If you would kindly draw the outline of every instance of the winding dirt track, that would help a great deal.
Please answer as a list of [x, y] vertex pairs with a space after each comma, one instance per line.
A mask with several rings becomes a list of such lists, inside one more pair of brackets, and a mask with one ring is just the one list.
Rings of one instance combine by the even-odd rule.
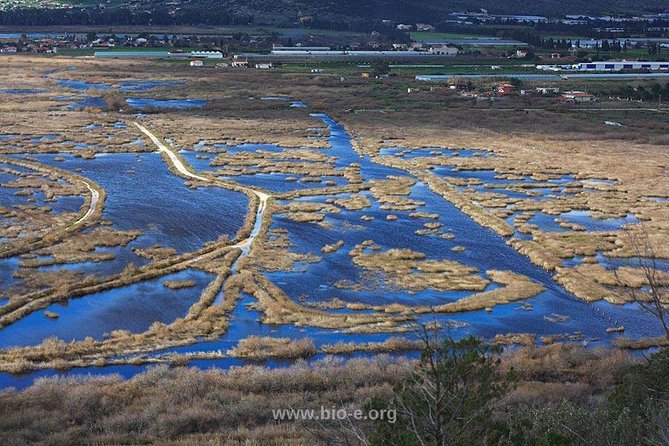
[[91, 199], [90, 203], [89, 208], [85, 214], [79, 219], [70, 226], [71, 228], [80, 224], [89, 219], [96, 209], [99, 201], [100, 195], [98, 191], [93, 188], [85, 181], [82, 182], [89, 191], [90, 191], [91, 195]]
[[[97, 211], [100, 211], [104, 203], [101, 199], [101, 193], [96, 189], [97, 185], [90, 180], [70, 172], [66, 172], [72, 177], [70, 181], [77, 181], [84, 185], [90, 193], [90, 202], [87, 210], [81, 217], [65, 226], [56, 226], [51, 228], [24, 244], [18, 248], [10, 243], [0, 246], [0, 258], [5, 258], [18, 255], [56, 242], [62, 239], [62, 236], [58, 237], [57, 234], [64, 234], [64, 231], [71, 231], [80, 227], [91, 219]], [[50, 173], [57, 172], [64, 172], [60, 169], [35, 162], [0, 156], [0, 162], [27, 167], [34, 170]]]
[[[196, 263], [217, 257], [236, 248], [241, 250], [241, 254], [234, 262], [231, 268], [234, 272], [239, 261], [249, 253], [254, 240], [262, 230], [262, 223], [267, 207], [267, 202], [271, 196], [264, 192], [245, 186], [237, 185], [235, 190], [242, 190], [258, 197], [259, 201], [252, 230], [248, 237], [232, 245], [228, 245], [203, 252], [192, 256], [186, 255], [185, 259], [157, 270], [148, 275], [144, 272], [122, 281], [117, 277], [113, 277], [107, 281], [78, 289], [77, 297], [83, 296], [100, 288], [113, 288], [164, 275], [168, 269], [170, 272], [182, 270]], [[11, 307], [6, 305], [0, 309], [0, 328], [13, 322], [19, 318], [52, 304], [50, 292], [40, 291], [25, 297], [24, 301]], [[217, 185], [223, 188], [230, 189], [230, 184], [216, 179], [199, 175], [191, 171], [182, 161], [176, 153], [160, 141], [155, 135], [140, 124], [135, 122], [138, 129], [147, 136], [160, 151], [166, 154], [169, 162], [178, 172], [183, 177]], [[83, 181], [92, 193], [91, 204], [88, 212], [69, 227], [74, 228], [77, 224], [89, 219], [101, 201], [99, 192]]]
[[[182, 176], [205, 182], [216, 184], [224, 188], [230, 188], [225, 183], [212, 178], [205, 177], [193, 172], [186, 167], [176, 153], [168, 147], [150, 131], [137, 122], [134, 122], [135, 126], [150, 139], [160, 152], [165, 153], [173, 166]], [[248, 237], [227, 248], [238, 248], [242, 249], [242, 257], [246, 255], [253, 241], [259, 233], [261, 229], [261, 224], [266, 208], [266, 204], [271, 195], [245, 186], [240, 186], [240, 188], [257, 196], [260, 200], [256, 214], [254, 226], [252, 231]]]

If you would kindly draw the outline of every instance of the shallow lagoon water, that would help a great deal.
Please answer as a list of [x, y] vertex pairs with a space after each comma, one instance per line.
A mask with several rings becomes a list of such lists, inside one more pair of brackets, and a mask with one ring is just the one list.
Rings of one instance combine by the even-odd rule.
[[39, 89], [6, 89], [1, 91], [1, 93], [11, 95], [23, 95], [38, 94], [47, 93], [48, 91], [49, 90]]
[[[333, 243], [340, 239], [346, 240], [346, 244], [336, 253], [323, 254], [323, 262], [306, 266], [306, 271], [266, 273], [269, 277], [291, 297], [307, 295], [310, 301], [326, 301], [337, 298], [347, 301], [374, 304], [402, 303], [409, 305], [432, 305], [452, 301], [470, 294], [469, 292], [450, 292], [424, 291], [412, 294], [390, 290], [366, 291], [341, 290], [333, 287], [333, 283], [340, 279], [357, 280], [360, 274], [351, 263], [348, 252], [356, 244], [367, 239], [372, 239], [385, 250], [395, 247], [408, 247], [427, 254], [428, 258], [452, 259], [477, 268], [483, 272], [489, 269], [513, 270], [543, 284], [546, 290], [534, 298], [495, 307], [491, 313], [479, 311], [450, 315], [425, 315], [418, 318], [425, 322], [454, 320], [470, 324], [461, 331], [491, 338], [500, 333], [530, 332], [541, 335], [582, 332], [587, 339], [607, 343], [616, 337], [604, 334], [607, 328], [624, 325], [628, 328], [626, 335], [632, 337], [653, 336], [661, 334], [658, 325], [642, 311], [634, 306], [621, 307], [603, 302], [596, 307], [576, 299], [554, 282], [548, 273], [530, 263], [528, 259], [506, 245], [503, 239], [474, 223], [447, 203], [438, 207], [441, 217], [440, 221], [457, 236], [453, 241], [435, 237], [413, 235], [412, 229], [419, 227], [411, 217], [397, 213], [399, 220], [386, 222], [383, 211], [372, 209], [330, 215], [326, 218], [335, 227], [326, 234], [312, 225], [293, 222], [281, 217], [276, 218], [273, 227], [287, 229], [291, 240], [299, 247], [296, 251], [320, 254], [320, 248], [327, 243]], [[364, 231], [340, 230], [342, 220], [367, 226]], [[545, 320], [544, 316], [553, 313], [569, 316], [569, 321], [562, 323], [552, 323]], [[464, 253], [453, 253], [449, 248], [458, 244], [466, 247]], [[363, 214], [375, 216], [373, 222], [360, 222], [359, 217]], [[525, 303], [531, 303], [534, 308], [531, 312], [519, 309]], [[423, 195], [427, 203], [425, 211], [430, 212], [434, 202]]]
[[146, 91], [158, 88], [173, 87], [184, 85], [186, 83], [183, 81], [159, 80], [135, 80], [131, 81], [124, 81], [120, 83], [119, 88], [120, 91]]
[[[248, 200], [244, 194], [217, 188], [204, 188], [194, 189], [186, 187], [184, 180], [172, 175], [158, 153], [138, 154], [102, 154], [89, 161], [66, 154], [46, 154], [32, 156], [41, 162], [84, 175], [101, 185], [108, 193], [103, 218], [112, 222], [112, 228], [120, 230], [139, 230], [144, 233], [124, 247], [106, 248], [97, 248], [96, 251], [115, 253], [115, 259], [98, 263], [87, 262], [41, 267], [42, 271], [63, 268], [101, 276], [120, 273], [131, 262], [138, 266], [145, 264], [149, 261], [136, 255], [131, 248], [145, 248], [157, 244], [174, 248], [181, 253], [197, 250], [208, 241], [213, 241], [224, 235], [233, 238], [243, 222], [247, 212]], [[53, 212], [78, 212], [83, 202], [83, 197], [60, 197], [54, 202], [42, 203], [44, 197], [40, 189], [32, 195], [39, 200], [34, 205], [45, 204], [53, 208]], [[18, 263], [10, 260], [0, 262], [0, 275], [3, 287], [16, 283], [12, 275]], [[13, 195], [13, 190], [0, 187], [0, 198], [3, 204], [26, 204], [27, 197]], [[62, 162], [54, 161], [58, 156], [66, 159]], [[83, 232], [91, 232], [92, 227]]]
[[[349, 166], [353, 163], [361, 164], [361, 171], [365, 179], [382, 179], [389, 175], [407, 176], [406, 172], [373, 163], [369, 157], [360, 158], [353, 148], [350, 138], [344, 127], [325, 114], [311, 114], [311, 116], [320, 120], [327, 126], [330, 135], [326, 139], [329, 143], [329, 149], [318, 149], [319, 152], [334, 158], [335, 168], [339, 170]], [[286, 181], [287, 177], [295, 175], [278, 173], [264, 174], [234, 176], [228, 177], [243, 184], [258, 186], [272, 191], [283, 192], [298, 189], [326, 187], [324, 183], [303, 183]], [[215, 170], [217, 168], [209, 165], [215, 154], [185, 150], [180, 151], [198, 172]], [[260, 150], [278, 152], [291, 150], [277, 145], [260, 144], [245, 144], [237, 146], [228, 146], [221, 144], [213, 144], [214, 148], [230, 151], [232, 153], [243, 151], [255, 151]], [[345, 180], [341, 177], [335, 176], [324, 176], [323, 181], [333, 181], [338, 185], [343, 184]], [[208, 154], [210, 159], [203, 159], [197, 155]]]
[[[352, 265], [348, 252], [356, 244], [371, 238], [384, 249], [407, 247], [426, 254], [428, 258], [441, 258], [452, 259], [477, 268], [483, 273], [490, 269], [513, 270], [545, 285], [546, 291], [527, 302], [535, 302], [535, 312], [517, 311], [519, 302], [498, 306], [492, 313], [474, 312], [459, 315], [437, 316], [437, 318], [461, 320], [470, 324], [469, 332], [491, 337], [498, 333], [516, 332], [525, 330], [541, 334], [553, 334], [579, 330], [591, 338], [599, 338], [611, 324], [625, 315], [626, 320], [636, 320], [628, 336], [643, 336], [657, 334], [653, 322], [639, 309], [618, 307], [605, 303], [595, 312], [590, 305], [576, 299], [553, 281], [550, 274], [538, 267], [505, 243], [505, 239], [478, 225], [452, 205], [434, 194], [424, 185], [420, 183], [414, 186], [410, 197], [426, 203], [419, 211], [439, 213], [443, 231], [455, 233], [455, 240], [446, 240], [437, 236], [419, 236], [413, 233], [427, 220], [409, 218], [409, 212], [383, 211], [374, 200], [372, 208], [355, 211], [342, 210], [341, 214], [328, 214], [325, 221], [334, 225], [326, 231], [315, 225], [294, 222], [281, 215], [275, 217], [272, 228], [287, 229], [297, 252], [309, 252], [320, 255], [320, 249], [326, 244], [345, 239], [346, 245], [336, 253], [324, 254], [322, 262], [310, 265], [300, 265], [299, 271], [270, 273], [266, 274], [291, 297], [308, 296], [310, 301], [326, 301], [336, 297], [343, 300], [380, 304], [395, 302], [409, 304], [437, 304], [455, 300], [470, 293], [466, 292], [441, 293], [430, 290], [414, 294], [394, 291], [366, 292], [336, 289], [332, 285], [338, 280], [345, 279], [354, 281], [359, 278], [359, 270]], [[404, 172], [376, 164], [367, 158], [360, 158], [351, 145], [350, 138], [344, 128], [326, 115], [313, 114], [328, 126], [330, 149], [323, 152], [338, 157], [337, 167], [342, 168], [354, 163], [360, 163], [363, 178], [384, 178], [390, 175], [408, 175]], [[512, 181], [500, 177], [495, 171], [453, 171], [449, 167], [447, 175], [470, 177], [474, 176], [486, 182], [504, 185], [516, 182], [531, 183], [535, 181], [528, 176]], [[542, 316], [555, 312], [567, 315], [570, 322], [559, 324], [547, 322]], [[561, 188], [575, 179], [570, 174], [545, 181]], [[261, 185], [264, 180], [249, 175], [248, 184]], [[208, 168], [209, 160], [193, 160], [202, 169]], [[457, 253], [450, 250], [456, 245], [465, 246], [465, 252]], [[395, 221], [386, 221], [387, 214], [396, 214], [399, 218]], [[371, 222], [360, 221], [362, 215], [374, 216]], [[321, 201], [328, 197], [311, 197], [302, 200]], [[365, 230], [351, 230], [351, 225], [362, 225]], [[436, 316], [424, 316], [428, 320]]]
[[600, 252], [596, 254], [596, 256], [598, 262], [608, 268], [614, 267], [616, 268], [624, 266], [628, 266], [638, 268], [646, 266], [662, 271], [669, 271], [669, 259], [665, 259], [657, 258], [653, 259], [648, 257], [644, 258], [626, 258], [608, 257]]
[[222, 179], [229, 179], [245, 185], [261, 187], [266, 190], [274, 192], [286, 192], [296, 190], [329, 187], [333, 186], [324, 184], [326, 182], [333, 182], [335, 186], [346, 184], [345, 178], [336, 176], [327, 176], [321, 177], [323, 182], [317, 182], [287, 181], [287, 178], [295, 175], [280, 173], [261, 173], [253, 175], [233, 176], [229, 177], [221, 176]]
[[58, 79], [57, 81], [60, 86], [66, 87], [76, 91], [99, 90], [108, 90], [112, 87], [110, 85], [103, 83], [90, 83], [85, 81], [64, 79]]
[[[61, 213], [66, 212], [75, 213], [79, 211], [84, 202], [83, 196], [70, 196], [56, 195], [48, 200], [41, 188], [20, 188], [2, 187], [18, 179], [18, 176], [4, 172], [0, 172], [0, 202], [0, 206], [10, 208], [16, 206], [28, 206], [49, 207], [51, 214]], [[12, 171], [27, 173], [38, 173], [30, 169], [20, 166], [11, 165], [0, 163], [0, 168], [6, 168]], [[30, 195], [17, 194], [17, 192], [25, 190], [30, 191]], [[0, 221], [5, 220], [5, 217], [0, 217]]]
[[475, 157], [488, 158], [494, 155], [492, 152], [485, 150], [467, 149], [447, 148], [425, 148], [411, 149], [396, 147], [390, 147], [388, 148], [382, 148], [378, 154], [382, 156], [396, 156], [406, 159], [426, 157], [436, 156], [455, 157], [463, 157], [461, 158]]
[[561, 227], [554, 219], [562, 219], [570, 223], [577, 224], [584, 227], [586, 231], [617, 231], [623, 229], [625, 225], [639, 223], [638, 219], [631, 214], [623, 218], [596, 219], [591, 216], [589, 211], [578, 211], [574, 210], [557, 215], [549, 215], [542, 212], [536, 212], [534, 216], [528, 220], [528, 224], [537, 224], [543, 231], [550, 232], [566, 232], [571, 230]]
[[7, 373], [0, 373], [0, 389], [14, 388], [20, 390], [27, 388], [40, 378], [63, 377], [79, 377], [117, 375], [121, 376], [125, 378], [130, 378], [148, 369], [150, 365], [123, 365], [117, 366], [113, 365], [102, 367], [85, 367], [66, 370], [59, 370], [47, 369], [18, 375]]
[[46, 135], [34, 137], [31, 140], [32, 143], [40, 143], [52, 141], [56, 140], [60, 137], [59, 135], [51, 134], [46, 134]]
[[[152, 80], [135, 80], [131, 81], [123, 81], [119, 83], [118, 90], [123, 91], [146, 91], [158, 88], [167, 87], [174, 87], [184, 84], [184, 81]], [[93, 83], [81, 80], [57, 79], [59, 85], [78, 91], [97, 90], [109, 90], [113, 88], [112, 85], [105, 83]]]
[[102, 108], [106, 106], [106, 101], [100, 97], [88, 96], [57, 96], [55, 99], [62, 102], [69, 102], [65, 105], [65, 109], [70, 110], [75, 110], [87, 107], [95, 107]]
[[243, 144], [232, 146], [224, 144], [213, 144], [213, 148], [224, 150], [228, 152], [234, 153], [242, 151], [250, 151], [254, 152], [259, 151], [267, 151], [280, 152], [284, 150], [284, 148], [278, 145], [270, 144]]
[[129, 246], [150, 246], [157, 244], [173, 248], [182, 253], [199, 249], [204, 243], [214, 240], [225, 234], [232, 239], [243, 222], [247, 211], [248, 199], [243, 193], [217, 188], [190, 188], [185, 185], [185, 180], [171, 173], [158, 153], [131, 154], [121, 153], [117, 154], [98, 154], [91, 161], [64, 154], [59, 155], [66, 160], [60, 162], [53, 160], [57, 155], [36, 155], [38, 161], [78, 173], [96, 182], [108, 192], [103, 218], [112, 222], [112, 228], [122, 230], [140, 229], [144, 234]]
[[[247, 308], [247, 305], [255, 302], [256, 300], [242, 293], [242, 297], [231, 315], [230, 324], [228, 332], [218, 339], [213, 341], [204, 341], [192, 345], [169, 348], [156, 352], [150, 356], [158, 356], [171, 353], [206, 352], [218, 352], [225, 353], [237, 345], [240, 340], [253, 335], [280, 338], [300, 339], [307, 337], [313, 340], [317, 348], [323, 345], [339, 342], [381, 342], [390, 336], [386, 333], [360, 334], [349, 334], [336, 330], [330, 330], [311, 327], [297, 327], [291, 324], [285, 325], [268, 325], [261, 322], [262, 314], [256, 310]], [[291, 365], [294, 361], [270, 359], [261, 361], [247, 361], [231, 358], [216, 359], [194, 360], [188, 364], [198, 367], [227, 367], [251, 363], [265, 365], [269, 367], [279, 367]], [[309, 362], [321, 359], [327, 355], [320, 353], [309, 358]], [[407, 333], [402, 335], [412, 339], [415, 334]], [[363, 353], [356, 353], [347, 357], [367, 355]]]
[[[101, 341], [105, 335], [116, 329], [128, 330], [134, 333], [145, 331], [155, 321], [168, 323], [179, 317], [183, 317], [198, 299], [201, 292], [214, 277], [206, 273], [192, 270], [186, 270], [154, 280], [143, 282], [72, 299], [64, 303], [55, 303], [44, 309], [59, 314], [58, 319], [50, 319], [45, 316], [43, 311], [37, 311], [0, 330], [0, 348], [35, 345], [52, 335], [66, 341], [81, 340], [88, 336]], [[196, 287], [173, 290], [163, 286], [163, 280], [195, 280]]]
[[[566, 184], [575, 181], [574, 175], [562, 175], [558, 177], [540, 181], [534, 179], [529, 175], [521, 175], [519, 179], [512, 179], [505, 178], [505, 175], [498, 173], [491, 169], [475, 170], [459, 169], [452, 166], [436, 166], [432, 171], [435, 175], [440, 176], [451, 177], [466, 180], [477, 180], [482, 183], [472, 186], [459, 186], [458, 189], [463, 190], [468, 187], [470, 187], [479, 192], [492, 192], [503, 193], [511, 196], [518, 195], [519, 198], [529, 198], [537, 200], [549, 198], [551, 196], [560, 196], [566, 194]], [[525, 188], [528, 192], [540, 192], [540, 195], [534, 196], [530, 196], [522, 192], [506, 189], [506, 188], [521, 185]], [[545, 185], [548, 187], [530, 187], [534, 185]]]
[[570, 222], [578, 224], [586, 227], [588, 231], [606, 231], [621, 230], [625, 225], [639, 223], [639, 220], [634, 216], [630, 214], [622, 218], [596, 219], [591, 216], [591, 212], [587, 211], [582, 211], [575, 210], [561, 214], [560, 217]]
[[144, 109], [149, 107], [173, 109], [202, 108], [208, 101], [197, 99], [167, 99], [163, 100], [144, 98], [129, 98], [125, 101], [131, 106], [138, 109]]
[[[373, 207], [357, 211], [342, 210], [339, 214], [327, 214], [325, 222], [332, 224], [332, 228], [324, 231], [316, 225], [294, 222], [281, 215], [275, 218], [273, 228], [288, 230], [290, 239], [296, 246], [295, 251], [308, 252], [324, 256], [321, 263], [307, 266], [308, 273], [267, 273], [277, 283], [285, 283], [285, 290], [290, 296], [309, 295], [320, 301], [337, 297], [347, 300], [378, 304], [398, 302], [410, 305], [434, 305], [452, 301], [470, 294], [470, 292], [448, 292], [425, 291], [411, 295], [405, 292], [389, 291], [360, 293], [355, 291], [337, 289], [332, 286], [337, 280], [357, 280], [360, 272], [352, 263], [348, 252], [358, 243], [371, 239], [384, 250], [395, 248], [408, 248], [425, 254], [427, 259], [449, 259], [478, 268], [481, 273], [491, 269], [513, 270], [527, 275], [534, 274], [546, 285], [555, 286], [549, 275], [531, 264], [528, 260], [506, 245], [502, 238], [476, 224], [449, 203], [434, 194], [425, 185], [418, 183], [412, 189], [411, 198], [425, 202], [417, 211], [441, 214], [438, 220], [417, 219], [409, 216], [410, 211], [393, 211], [381, 210], [378, 203], [369, 196]], [[448, 240], [436, 235], [416, 235], [415, 231], [422, 228], [424, 223], [434, 221], [442, 223], [441, 231], [455, 235], [454, 239]], [[321, 254], [320, 249], [326, 244], [334, 243], [339, 240], [346, 240], [345, 245], [335, 253]], [[367, 222], [361, 220], [362, 215], [373, 216], [374, 220]], [[454, 246], [464, 246], [464, 252], [450, 251]], [[395, 214], [399, 219], [392, 221], [386, 220], [386, 215]], [[322, 201], [325, 197], [312, 197], [307, 200]], [[350, 229], [356, 226], [361, 226], [360, 230]]]
[[[149, 364], [139, 365], [113, 365], [102, 367], [85, 367], [66, 370], [53, 370], [49, 369], [18, 375], [6, 373], [0, 373], [0, 389], [13, 388], [20, 390], [27, 388], [40, 378], [54, 377], [67, 378], [76, 378], [116, 375], [122, 378], [127, 379], [158, 366]], [[237, 359], [228, 358], [224, 359], [201, 359], [189, 361], [189, 365], [204, 370], [215, 368], [224, 369], [248, 365], [248, 363]], [[288, 367], [294, 363], [290, 361], [268, 360], [260, 363], [272, 368]], [[392, 355], [398, 357], [414, 358], [418, 355], [411, 353], [407, 353], [399, 355]], [[356, 357], [368, 357], [372, 355], [364, 354], [350, 355]], [[319, 354], [313, 360], [323, 359], [326, 355]]]
[[17, 268], [19, 261], [18, 256], [13, 258], [6, 258], [0, 259], [0, 299], [2, 299], [5, 294], [4, 292], [10, 287], [16, 283], [17, 279], [13, 277], [13, 271]]
[[[558, 197], [573, 195], [567, 192], [567, 184], [576, 181], [573, 175], [566, 175], [540, 182], [556, 185], [549, 187], [532, 187], [525, 189], [515, 190], [508, 188], [520, 184], [531, 184], [537, 181], [526, 175], [521, 179], [511, 181], [502, 177], [493, 170], [459, 170], [449, 166], [438, 166], [433, 171], [436, 175], [466, 179], [472, 179], [481, 180], [483, 184], [471, 186], [457, 186], [456, 190], [463, 191], [469, 189], [482, 193], [491, 192], [502, 194], [511, 198], [528, 199], [538, 201], [547, 200]], [[613, 231], [622, 229], [626, 225], [640, 222], [634, 215], [630, 214], [621, 218], [597, 219], [592, 217], [590, 211], [572, 210], [558, 215], [549, 215], [542, 212], [536, 212], [527, 223], [537, 225], [541, 230], [549, 232], [564, 232], [569, 230], [560, 226], [554, 219], [560, 218], [572, 223], [583, 226], [587, 231]], [[583, 189], [593, 189], [589, 186], [595, 184], [614, 185], [615, 181], [600, 179], [589, 179], [582, 181]], [[515, 218], [515, 214], [506, 219], [512, 225]], [[525, 234], [515, 233], [519, 238], [529, 238]]]
[[290, 102], [290, 107], [293, 108], [307, 108], [307, 106], [304, 102], [296, 100], [294, 100], [288, 97], [278, 96], [265, 96], [260, 98], [261, 100], [266, 101]]
[[[325, 182], [331, 182], [338, 186], [346, 184], [346, 179], [342, 176], [321, 176], [322, 182], [304, 182], [300, 181], [306, 175], [296, 175], [291, 173], [277, 172], [270, 173], [261, 173], [227, 176], [219, 176], [219, 178], [234, 181], [245, 185], [259, 187], [272, 192], [283, 192], [304, 189], [332, 187]], [[210, 164], [217, 154], [213, 153], [184, 150], [180, 150], [180, 154], [184, 157], [195, 170], [201, 173], [207, 171], [211, 172], [226, 166], [211, 166]], [[238, 153], [243, 151], [256, 152], [261, 146], [254, 145], [245, 145], [229, 151], [233, 153]], [[280, 147], [272, 146], [274, 148], [268, 151], [277, 152], [281, 151]], [[298, 178], [294, 181], [288, 181], [289, 177]], [[264, 145], [260, 150], [266, 150]], [[208, 158], [202, 158], [203, 155], [208, 156]], [[291, 149], [284, 149], [288, 151]]]

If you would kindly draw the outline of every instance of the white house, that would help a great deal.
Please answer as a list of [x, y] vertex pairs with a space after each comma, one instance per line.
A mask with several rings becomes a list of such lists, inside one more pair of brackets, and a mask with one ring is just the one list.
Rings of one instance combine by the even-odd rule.
[[457, 48], [446, 45], [434, 45], [430, 47], [429, 52], [434, 55], [454, 56], [458, 54], [458, 50]]
[[592, 102], [596, 101], [596, 97], [592, 95], [582, 91], [566, 91], [557, 99], [561, 102], [570, 102], [577, 103]]
[[528, 51], [523, 49], [517, 49], [515, 53], [508, 57], [511, 59], [523, 59], [527, 57], [528, 55]]
[[429, 24], [419, 23], [417, 23], [416, 26], [416, 30], [419, 31], [434, 31], [435, 29], [435, 27]]
[[191, 60], [190, 62], [190, 66], [193, 67], [200, 67], [204, 66], [204, 64], [202, 60]]
[[534, 90], [539, 94], [546, 95], [555, 94], [559, 94], [560, 92], [560, 88], [558, 87], [538, 87]]

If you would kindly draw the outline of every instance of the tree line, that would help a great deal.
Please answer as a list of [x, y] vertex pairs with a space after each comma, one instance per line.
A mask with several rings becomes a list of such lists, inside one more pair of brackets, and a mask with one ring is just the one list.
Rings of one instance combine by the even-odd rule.
[[254, 15], [231, 13], [221, 8], [207, 8], [187, 7], [172, 13], [166, 9], [157, 9], [150, 11], [133, 11], [124, 8], [94, 9], [34, 9], [36, 8], [0, 11], [0, 25], [11, 26], [38, 26], [111, 25], [165, 25], [245, 25], [254, 23]]

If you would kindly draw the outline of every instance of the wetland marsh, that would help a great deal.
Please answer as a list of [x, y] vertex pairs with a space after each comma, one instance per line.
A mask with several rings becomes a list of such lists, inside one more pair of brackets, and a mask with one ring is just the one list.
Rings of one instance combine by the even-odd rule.
[[277, 366], [298, 358], [321, 358], [326, 354], [361, 355], [376, 351], [412, 349], [416, 323], [444, 327], [457, 337], [473, 334], [489, 339], [514, 334], [537, 343], [568, 341], [610, 346], [620, 339], [659, 338], [662, 328], [618, 287], [609, 268], [621, 267], [632, 286], [641, 287], [626, 234], [644, 225], [660, 247], [657, 254], [665, 260], [669, 219], [666, 186], [656, 160], [645, 151], [640, 159], [650, 171], [645, 188], [618, 167], [609, 169], [580, 155], [529, 149], [542, 141], [523, 144], [496, 139], [485, 131], [401, 129], [392, 112], [355, 121], [338, 101], [325, 99], [321, 89], [335, 98], [337, 85], [327, 80], [308, 81], [304, 92], [286, 82], [265, 86], [263, 77], [235, 85], [234, 75], [223, 70], [219, 80], [231, 89], [213, 87], [213, 81], [198, 73], [187, 79], [175, 67], [146, 68], [141, 81], [132, 77], [136, 65], [121, 60], [114, 74], [89, 61], [66, 61], [40, 59], [28, 68], [11, 62], [11, 74], [29, 73], [23, 86], [5, 77], [0, 94], [14, 98], [0, 106], [0, 386], [26, 386], [31, 378], [51, 374], [140, 372], [145, 364], [186, 362], [203, 367], [265, 360]]

